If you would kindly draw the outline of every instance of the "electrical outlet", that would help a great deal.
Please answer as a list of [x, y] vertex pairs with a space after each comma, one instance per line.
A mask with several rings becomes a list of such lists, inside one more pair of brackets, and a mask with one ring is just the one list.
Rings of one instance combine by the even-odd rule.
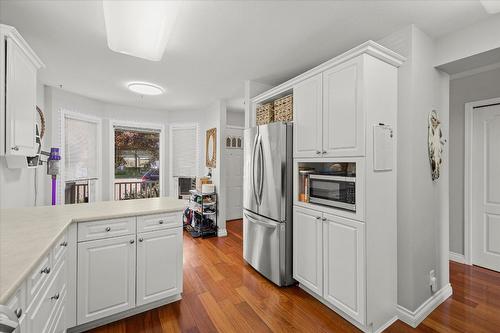
[[429, 273], [429, 284], [432, 292], [436, 292], [437, 290], [437, 280], [435, 276], [435, 271], [433, 270], [432, 269]]

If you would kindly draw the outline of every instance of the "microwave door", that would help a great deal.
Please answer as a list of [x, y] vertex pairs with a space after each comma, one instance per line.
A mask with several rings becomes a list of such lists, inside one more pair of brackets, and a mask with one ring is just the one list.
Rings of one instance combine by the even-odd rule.
[[258, 132], [258, 127], [244, 129], [244, 161], [243, 184], [243, 208], [255, 213], [259, 214], [256, 186], [256, 154], [257, 142], [259, 133]]

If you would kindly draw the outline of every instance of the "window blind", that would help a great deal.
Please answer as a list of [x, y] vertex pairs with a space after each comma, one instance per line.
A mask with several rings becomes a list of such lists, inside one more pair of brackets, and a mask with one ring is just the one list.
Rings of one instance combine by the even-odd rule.
[[67, 117], [65, 117], [64, 122], [65, 137], [64, 156], [63, 154], [64, 164], [64, 173], [65, 181], [88, 179], [98, 177], [98, 138], [98, 124], [94, 122]]
[[198, 128], [196, 125], [190, 126], [174, 126], [171, 127], [171, 144], [172, 174], [174, 177], [189, 176], [197, 176], [198, 172]]

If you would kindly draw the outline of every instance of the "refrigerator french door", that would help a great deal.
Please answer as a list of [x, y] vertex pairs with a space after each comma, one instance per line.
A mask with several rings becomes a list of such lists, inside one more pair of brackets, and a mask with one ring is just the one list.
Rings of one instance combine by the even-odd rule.
[[292, 204], [292, 124], [276, 123], [246, 129], [244, 135], [244, 193], [243, 203], [244, 207], [243, 222], [243, 255], [245, 260], [263, 275], [278, 285], [282, 286], [293, 283], [291, 266], [292, 240]]

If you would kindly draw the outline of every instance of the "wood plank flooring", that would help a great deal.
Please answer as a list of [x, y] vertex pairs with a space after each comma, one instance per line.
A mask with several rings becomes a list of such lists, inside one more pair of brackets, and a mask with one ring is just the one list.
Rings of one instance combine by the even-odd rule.
[[[184, 292], [180, 301], [92, 330], [91, 333], [153, 333], [176, 332], [254, 332], [361, 332], [348, 322], [296, 286], [285, 288], [277, 288], [261, 276], [245, 263], [242, 257], [242, 221], [232, 221], [227, 224], [228, 238], [193, 239], [185, 233], [184, 238]], [[440, 306], [415, 330], [399, 320], [385, 331], [390, 333], [411, 332], [481, 332], [500, 332], [500, 274], [482, 268], [450, 263], [450, 274], [454, 295]]]

